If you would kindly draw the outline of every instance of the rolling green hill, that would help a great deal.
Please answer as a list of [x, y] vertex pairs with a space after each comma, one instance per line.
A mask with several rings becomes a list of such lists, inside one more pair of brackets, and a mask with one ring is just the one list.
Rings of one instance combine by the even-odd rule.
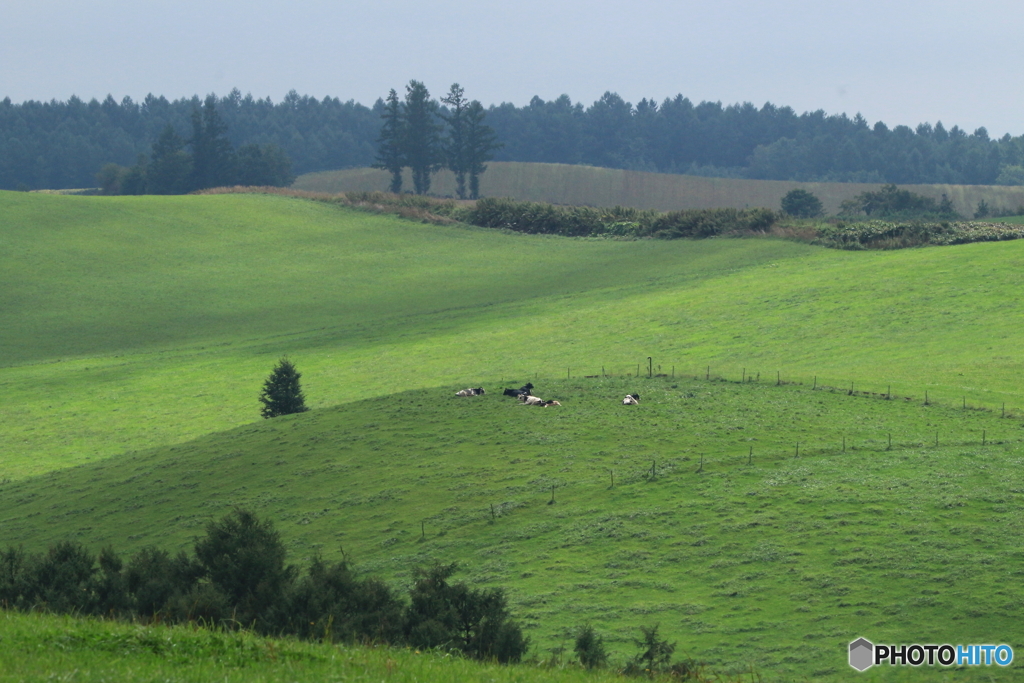
[[[843, 678], [846, 643], [861, 635], [877, 642], [1015, 642], [1024, 596], [1011, 578], [1019, 571], [1023, 391], [1021, 384], [1023, 242], [1007, 242], [886, 252], [840, 252], [770, 238], [625, 242], [528, 236], [460, 226], [435, 227], [303, 200], [254, 195], [118, 198], [0, 194], [0, 391], [0, 541], [38, 548], [65, 536], [126, 551], [148, 544], [179, 548], [232, 506], [247, 505], [278, 523], [295, 558], [346, 553], [363, 569], [403, 582], [416, 562], [459, 560], [468, 579], [507, 588], [539, 649], [559, 646], [573, 626], [591, 620], [623, 657], [638, 624], [657, 623], [685, 652], [733, 673], [751, 664], [778, 678]], [[258, 421], [258, 387], [284, 353], [298, 364], [312, 412]], [[531, 380], [561, 408], [526, 408], [500, 395], [500, 388]], [[484, 385], [490, 393], [477, 399], [455, 399], [456, 388]], [[626, 392], [642, 394], [640, 407], [618, 403]]]
[[6, 449], [0, 477], [15, 478], [140, 448], [173, 443], [255, 420], [259, 385], [277, 358], [288, 353], [303, 372], [312, 407], [415, 388], [516, 377], [560, 377], [569, 366], [578, 374], [625, 373], [650, 355], [666, 370], [695, 373], [711, 365], [717, 374], [757, 372], [839, 383], [849, 382], [937, 399], [1021, 408], [1019, 301], [1024, 244], [1005, 243], [878, 253], [837, 252], [768, 239], [659, 242], [622, 242], [509, 235], [477, 228], [429, 226], [281, 197], [251, 196], [94, 198], [4, 193], [0, 276], [6, 325], [0, 328], [0, 384], [9, 400], [0, 405]]
[[[882, 185], [850, 183], [803, 183], [792, 181], [779, 181], [714, 178], [557, 164], [513, 162], [490, 162], [480, 181], [481, 195], [560, 204], [608, 207], [616, 205], [663, 211], [729, 207], [738, 209], [760, 207], [778, 209], [784, 194], [795, 188], [808, 189], [822, 200], [826, 212], [836, 214], [841, 203], [867, 190], [876, 190]], [[956, 210], [964, 216], [973, 216], [979, 202], [984, 200], [993, 211], [1009, 211], [1024, 206], [1024, 187], [947, 185], [906, 185], [900, 187], [939, 201], [944, 194], [952, 201]], [[316, 192], [381, 191], [388, 189], [389, 177], [386, 171], [360, 168], [307, 174], [297, 178], [293, 188]], [[441, 196], [455, 196], [454, 176], [448, 171], [436, 174], [431, 193]], [[412, 187], [411, 179], [406, 178], [406, 187]]]
[[[604, 634], [617, 662], [629, 657], [638, 625], [658, 623], [686, 654], [707, 662], [715, 671], [736, 674], [752, 665], [771, 679], [838, 677], [845, 673], [845, 644], [863, 635], [877, 642], [1007, 642], [1016, 648], [1024, 589], [1005, 577], [1017, 567], [1024, 538], [1019, 516], [1024, 490], [1021, 422], [989, 412], [761, 381], [747, 383], [668, 378], [545, 380], [536, 393], [560, 399], [562, 407], [531, 409], [493, 391], [480, 398], [455, 398], [450, 390], [417, 390], [268, 421], [174, 446], [126, 455], [0, 487], [0, 538], [34, 547], [69, 536], [127, 551], [149, 544], [174, 550], [187, 547], [209, 519], [242, 505], [278, 522], [294, 559], [345, 554], [359, 568], [405, 585], [414, 566], [458, 560], [470, 581], [510, 588], [513, 608], [541, 653], [568, 640], [573, 628], [588, 621]], [[619, 400], [628, 390], [641, 394], [640, 406], [623, 406]]]

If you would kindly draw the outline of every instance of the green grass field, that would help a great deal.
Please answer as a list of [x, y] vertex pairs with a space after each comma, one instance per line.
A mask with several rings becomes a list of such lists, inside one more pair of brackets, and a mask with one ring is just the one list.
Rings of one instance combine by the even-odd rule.
[[[561, 399], [562, 408], [529, 408], [499, 394], [464, 400], [434, 390], [419, 390], [265, 422], [178, 446], [133, 454], [2, 487], [1, 532], [11, 542], [37, 546], [69, 536], [130, 551], [149, 544], [171, 549], [188, 547], [208, 519], [241, 505], [277, 521], [295, 560], [345, 553], [358, 567], [404, 586], [413, 566], [459, 559], [472, 582], [509, 587], [515, 612], [541, 652], [570, 642], [572, 628], [589, 621], [605, 634], [617, 662], [629, 657], [637, 625], [656, 623], [689, 654], [730, 675], [750, 667], [785, 678], [845, 674], [845, 644], [863, 635], [879, 643], [910, 637], [923, 642], [1014, 641], [1024, 592], [1012, 579], [1024, 539], [1019, 515], [1024, 488], [1020, 423], [995, 413], [800, 386], [665, 378], [593, 379], [545, 381], [536, 393]], [[642, 395], [640, 407], [623, 407], [618, 400], [629, 389]]]
[[[247, 505], [276, 522], [297, 562], [318, 551], [337, 558], [343, 549], [360, 567], [402, 585], [415, 563], [460, 560], [464, 578], [508, 588], [537, 653], [568, 644], [572, 627], [591, 620], [622, 661], [639, 624], [659, 623], [680, 650], [732, 675], [753, 666], [769, 680], [846, 678], [845, 644], [861, 635], [877, 642], [1016, 642], [1024, 594], [1019, 588], [1022, 476], [1021, 301], [1024, 243], [1008, 242], [886, 252], [842, 252], [771, 239], [618, 242], [527, 236], [459, 226], [437, 227], [282, 197], [252, 196], [106, 198], [0, 193], [1, 434], [0, 541], [39, 550], [60, 537], [129, 551], [147, 544], [179, 549], [234, 505]], [[298, 364], [313, 412], [259, 421], [256, 397], [262, 380], [283, 353]], [[528, 380], [562, 408], [525, 408], [499, 392]], [[934, 672], [875, 671], [865, 679], [933, 679]], [[955, 672], [957, 678], [1020, 676], [1011, 669]], [[456, 400], [455, 389], [484, 385], [485, 397]], [[620, 398], [636, 391], [642, 405], [623, 408]]]
[[23, 615], [0, 612], [0, 681], [26, 683], [58, 680], [79, 683], [103, 683], [111, 681], [158, 681], [178, 683], [207, 683], [214, 680], [229, 683], [288, 683], [296, 681], [368, 681], [460, 683], [464, 681], [523, 683], [546, 681], [602, 683], [621, 679], [609, 673], [587, 673], [574, 668], [526, 666], [512, 667], [482, 664], [431, 653], [388, 648], [346, 647], [261, 638], [245, 633], [227, 633], [178, 627], [138, 626], [42, 615]]
[[[807, 189], [820, 198], [827, 213], [836, 214], [842, 202], [868, 190], [877, 190], [881, 184], [822, 183], [714, 178], [569, 165], [514, 162], [491, 162], [480, 180], [481, 195], [560, 204], [608, 207], [616, 205], [663, 211], [729, 207], [738, 209], [764, 207], [779, 210], [782, 197], [793, 188]], [[973, 216], [979, 202], [984, 200], [993, 211], [1010, 211], [1024, 205], [1024, 187], [948, 185], [908, 185], [900, 187], [939, 201], [945, 194], [962, 216]], [[292, 185], [297, 189], [317, 192], [382, 191], [389, 187], [389, 175], [384, 171], [361, 168], [305, 174]], [[451, 172], [440, 172], [434, 178], [431, 192], [439, 196], [455, 196], [455, 180]], [[405, 187], [412, 187], [411, 178], [406, 177]]]

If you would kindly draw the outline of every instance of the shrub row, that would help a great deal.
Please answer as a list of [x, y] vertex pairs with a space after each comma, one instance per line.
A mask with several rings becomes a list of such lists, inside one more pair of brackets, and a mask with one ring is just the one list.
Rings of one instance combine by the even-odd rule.
[[[381, 192], [355, 192], [339, 195], [329, 195], [271, 188], [258, 188], [262, 191], [307, 198], [382, 213], [394, 213], [406, 218], [434, 224], [468, 223], [479, 227], [505, 229], [523, 233], [606, 237], [630, 239], [646, 238], [669, 239], [770, 234], [838, 249], [898, 249], [928, 244], [947, 245], [986, 241], [1010, 240], [1024, 238], [1024, 226], [945, 220], [840, 220], [828, 223], [790, 222], [781, 214], [765, 208], [687, 210], [665, 213], [621, 207], [602, 209], [586, 207], [562, 207], [549, 204], [490, 198], [478, 200], [474, 205], [413, 195], [397, 195]], [[219, 188], [213, 192], [252, 192], [253, 188]]]
[[767, 209], [738, 210], [734, 209], [714, 209], [688, 210], [665, 213], [621, 207], [602, 209], [583, 207], [561, 207], [550, 204], [488, 198], [480, 200], [460, 217], [465, 222], [481, 227], [505, 229], [534, 234], [554, 234], [568, 236], [614, 236], [631, 238], [650, 237], [662, 239], [697, 238], [768, 231], [778, 219], [777, 213]]
[[503, 589], [475, 589], [449, 580], [456, 570], [455, 563], [416, 569], [407, 602], [380, 579], [357, 576], [345, 561], [329, 563], [315, 557], [304, 572], [287, 562], [285, 547], [270, 522], [238, 509], [221, 520], [208, 525], [205, 536], [195, 543], [192, 555], [183, 551], [176, 555], [154, 548], [142, 549], [123, 562], [109, 546], [95, 556], [77, 541], [63, 541], [36, 555], [11, 546], [0, 554], [0, 607], [29, 611], [36, 610], [169, 622], [191, 622], [230, 628], [249, 628], [266, 635], [289, 635], [325, 641], [360, 641], [456, 650], [471, 658], [519, 662], [529, 645], [519, 625], [511, 619]]
[[812, 242], [828, 247], [844, 249], [898, 249], [928, 244], [947, 245], [987, 241], [1015, 240], [1024, 237], [1024, 226], [1001, 224], [969, 222], [923, 222], [917, 221], [905, 222], [867, 221], [850, 223], [842, 222], [817, 226], [817, 236]]

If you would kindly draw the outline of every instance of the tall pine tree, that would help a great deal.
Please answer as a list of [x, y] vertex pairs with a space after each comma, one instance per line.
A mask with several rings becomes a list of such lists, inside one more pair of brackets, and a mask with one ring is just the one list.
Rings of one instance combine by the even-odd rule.
[[430, 98], [429, 92], [422, 82], [412, 80], [406, 87], [405, 108], [404, 146], [406, 161], [411, 170], [416, 195], [429, 193], [431, 182], [431, 175], [442, 166], [441, 132], [443, 127], [438, 123], [438, 104]]
[[485, 115], [484, 109], [479, 101], [473, 100], [465, 109], [465, 159], [466, 169], [470, 177], [470, 199], [479, 199], [479, 176], [487, 169], [486, 162], [494, 158], [492, 152], [503, 146], [497, 139], [493, 130], [483, 122]]
[[381, 129], [380, 135], [377, 139], [378, 147], [374, 168], [386, 170], [391, 174], [390, 191], [396, 194], [400, 194], [402, 190], [402, 170], [407, 164], [404, 152], [405, 125], [401, 103], [395, 89], [390, 89], [384, 110], [381, 116], [384, 122]]
[[444, 143], [444, 155], [446, 167], [454, 173], [456, 180], [456, 192], [459, 199], [466, 199], [466, 176], [469, 170], [467, 157], [466, 108], [469, 103], [464, 97], [464, 89], [457, 83], [453, 83], [448, 94], [440, 100], [448, 107], [448, 113], [441, 115], [449, 127], [448, 136]]

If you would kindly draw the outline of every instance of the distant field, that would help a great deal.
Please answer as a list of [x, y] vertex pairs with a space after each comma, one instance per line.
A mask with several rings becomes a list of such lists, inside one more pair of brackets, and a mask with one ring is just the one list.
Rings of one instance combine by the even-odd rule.
[[[878, 189], [881, 185], [849, 183], [809, 183], [715, 178], [618, 170], [585, 166], [510, 162], [491, 162], [481, 180], [481, 196], [504, 197], [559, 204], [607, 207], [618, 205], [663, 211], [720, 207], [745, 208], [764, 207], [779, 209], [783, 195], [795, 188], [808, 189], [821, 199], [828, 213], [836, 213], [841, 203], [864, 191]], [[1024, 187], [943, 185], [902, 185], [906, 189], [939, 200], [946, 193], [960, 214], [972, 217], [980, 200], [985, 200], [994, 211], [1011, 210], [1024, 205]], [[351, 191], [378, 191], [387, 189], [390, 177], [386, 172], [372, 169], [351, 169], [308, 174], [299, 177], [292, 187], [303, 190], [336, 193]], [[454, 178], [449, 171], [436, 174], [431, 193], [441, 196], [455, 196]], [[409, 178], [405, 187], [413, 187]]]

